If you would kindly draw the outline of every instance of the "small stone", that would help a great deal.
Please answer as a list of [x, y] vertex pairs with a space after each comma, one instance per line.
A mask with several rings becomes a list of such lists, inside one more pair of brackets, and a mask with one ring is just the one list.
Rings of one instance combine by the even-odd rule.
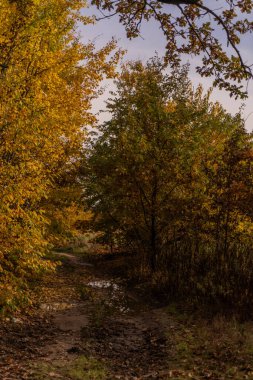
[[49, 375], [49, 377], [59, 378], [63, 378], [63, 376], [59, 374], [54, 372], [51, 372], [47, 375]]
[[13, 323], [22, 323], [22, 320], [19, 318], [12, 317], [14, 318], [11, 319]]

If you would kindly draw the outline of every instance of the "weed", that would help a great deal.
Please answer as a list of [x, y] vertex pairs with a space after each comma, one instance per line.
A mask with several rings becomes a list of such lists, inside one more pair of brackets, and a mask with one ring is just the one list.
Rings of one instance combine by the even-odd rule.
[[55, 361], [50, 364], [39, 362], [33, 365], [33, 380], [48, 380], [53, 377], [58, 378], [63, 378], [66, 380], [105, 380], [107, 377], [107, 371], [104, 365], [94, 359], [85, 357], [86, 356], [81, 356], [76, 359], [72, 361]]
[[191, 350], [190, 347], [186, 341], [185, 342], [181, 342], [177, 344], [176, 348], [177, 352], [180, 357], [186, 357], [190, 355], [191, 354]]
[[105, 319], [111, 317], [115, 310], [106, 300], [100, 300], [95, 303], [93, 311], [91, 318], [91, 321], [94, 326], [99, 327], [102, 325]]
[[79, 284], [81, 285], [78, 285], [76, 289], [77, 289], [77, 293], [78, 293], [82, 301], [93, 300], [95, 296], [94, 291], [88, 286], [83, 284]]

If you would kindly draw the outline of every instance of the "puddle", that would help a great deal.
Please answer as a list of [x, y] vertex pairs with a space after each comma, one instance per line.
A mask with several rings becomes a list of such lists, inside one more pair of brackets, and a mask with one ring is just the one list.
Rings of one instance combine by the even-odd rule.
[[74, 307], [76, 305], [72, 303], [54, 303], [46, 304], [48, 303], [43, 303], [40, 305], [40, 309], [48, 311], [61, 311], [70, 309]]
[[126, 293], [126, 289], [121, 285], [117, 284], [111, 280], [95, 280], [87, 283], [87, 286], [97, 289], [106, 290], [109, 295], [108, 299], [104, 303], [111, 308], [119, 311], [124, 314], [132, 312], [140, 308], [137, 301], [130, 297]]
[[90, 281], [87, 285], [94, 288], [101, 288], [99, 289], [106, 288], [111, 288], [115, 291], [118, 291], [120, 289], [119, 285], [118, 285], [111, 281], [105, 280], [97, 280], [95, 281]]

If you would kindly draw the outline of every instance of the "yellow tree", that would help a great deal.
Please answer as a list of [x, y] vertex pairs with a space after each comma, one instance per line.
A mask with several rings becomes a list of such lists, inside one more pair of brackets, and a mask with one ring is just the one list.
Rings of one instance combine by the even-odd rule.
[[0, 306], [14, 307], [26, 292], [27, 279], [50, 265], [41, 258], [46, 248], [45, 229], [49, 222], [46, 213], [46, 200], [57, 185], [57, 181], [63, 173], [71, 170], [72, 165], [77, 164], [84, 139], [84, 126], [93, 122], [93, 117], [90, 112], [91, 100], [96, 96], [98, 85], [103, 76], [113, 74], [113, 63], [118, 59], [118, 53], [108, 58], [115, 47], [114, 40], [97, 52], [93, 44], [83, 45], [79, 40], [76, 30], [77, 22], [90, 22], [87, 18], [81, 16], [80, 11], [85, 5], [84, 0], [15, 0], [0, 0], [0, 136], [0, 192], [1, 196], [0, 211], [0, 257], [1, 261]]

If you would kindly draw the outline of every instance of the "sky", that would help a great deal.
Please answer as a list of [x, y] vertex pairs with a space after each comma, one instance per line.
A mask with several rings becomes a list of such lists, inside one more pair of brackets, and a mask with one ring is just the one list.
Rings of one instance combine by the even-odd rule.
[[[145, 62], [157, 53], [161, 58], [165, 53], [166, 42], [157, 22], [153, 20], [142, 24], [141, 32], [141, 36], [132, 40], [127, 39], [124, 27], [118, 21], [116, 16], [111, 18], [99, 21], [94, 25], [81, 26], [79, 30], [81, 38], [84, 43], [88, 41], [93, 40], [98, 48], [103, 46], [113, 37], [117, 38], [119, 47], [127, 50], [123, 60], [135, 60], [139, 59]], [[229, 113], [234, 114], [239, 111], [243, 101], [232, 99], [225, 90], [214, 89], [212, 95], [212, 100], [220, 102]], [[243, 116], [246, 121], [246, 127], [248, 131], [253, 131], [253, 79], [249, 84], [248, 89], [249, 97], [244, 102]], [[200, 82], [206, 90], [212, 86], [212, 78], [202, 78], [195, 72], [194, 67], [197, 63], [197, 58], [187, 57], [183, 61], [183, 63], [189, 61], [191, 65], [190, 74], [190, 78], [195, 88]], [[240, 50], [244, 58], [248, 62], [253, 64], [253, 36], [252, 34], [243, 39], [240, 46]], [[113, 82], [106, 80], [103, 84], [106, 88], [104, 94], [94, 102], [94, 113], [105, 108], [104, 102], [108, 96], [109, 91], [113, 89]], [[97, 11], [93, 6], [88, 9], [84, 9], [82, 13], [90, 15], [95, 13], [98, 15]], [[103, 113], [98, 117], [101, 122], [108, 117]], [[167, 5], [163, 7], [166, 9]]]

